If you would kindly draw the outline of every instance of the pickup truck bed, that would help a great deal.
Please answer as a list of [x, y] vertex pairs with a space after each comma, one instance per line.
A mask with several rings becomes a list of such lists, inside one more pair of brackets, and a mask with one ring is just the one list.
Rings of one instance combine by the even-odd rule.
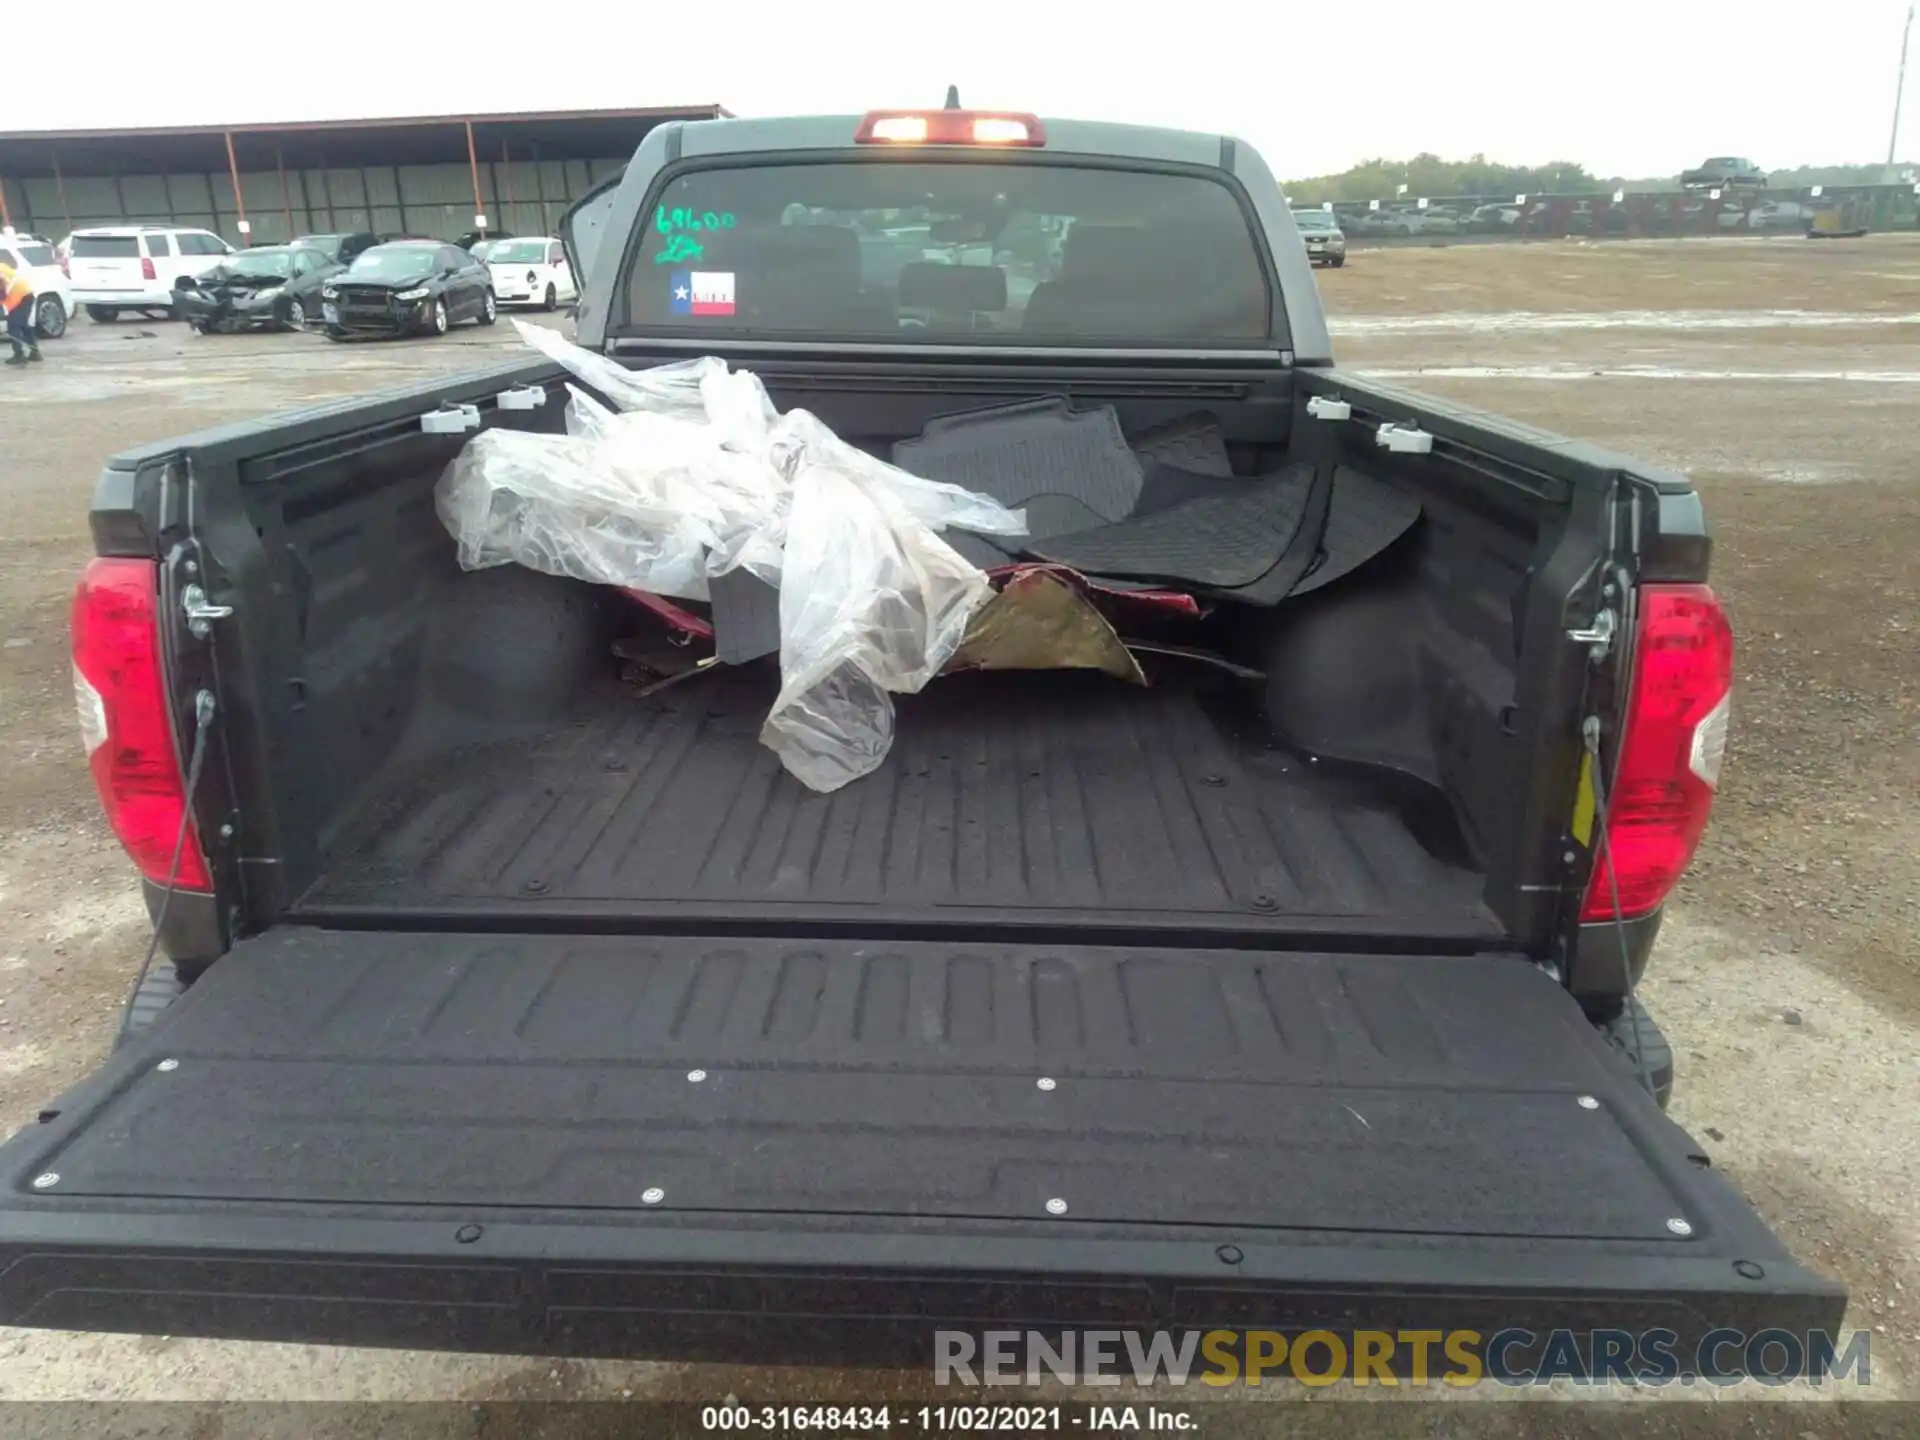
[[361, 934], [286, 925], [237, 947], [171, 1014], [8, 1146], [0, 1307], [12, 1323], [504, 1350], [925, 1363], [928, 1324], [1321, 1324], [1330, 1283], [1350, 1324], [1527, 1325], [1536, 1313], [1668, 1325], [1684, 1337], [1752, 1314], [1795, 1329], [1838, 1321], [1839, 1290], [1794, 1265], [1546, 974], [1512, 953], [1419, 957], [1097, 946], [439, 933]]
[[[1252, 149], [1223, 137], [1048, 121], [1043, 148], [876, 159], [853, 116], [664, 127], [566, 227], [583, 290], [574, 354], [150, 445], [109, 464], [90, 516], [99, 556], [76, 598], [76, 697], [110, 819], [140, 865], [164, 947], [192, 983], [181, 999], [0, 1151], [0, 1322], [151, 1333], [725, 1361], [926, 1365], [939, 1328], [1671, 1329], [1681, 1366], [1710, 1331], [1836, 1327], [1844, 1292], [1795, 1262], [1657, 1104], [1663, 1041], [1620, 1032], [1666, 896], [1704, 823], [1723, 748], [1732, 655], [1698, 498], [1682, 476], [1339, 371], [1282, 192]], [[943, 676], [899, 702], [896, 741], [875, 771], [831, 794], [810, 793], [757, 741], [776, 678], [767, 658], [644, 695], [620, 680], [669, 638], [606, 565], [463, 566], [436, 493], [472, 428], [556, 434], [575, 367], [610, 392], [684, 390], [686, 373], [614, 374], [711, 353], [867, 455], [886, 456], [976, 410], [1069, 404], [1137, 448], [1205, 431], [1214, 486], [1310, 472], [1297, 535], [1325, 585], [1260, 549], [1277, 589], [1211, 595], [1201, 614], [1120, 614], [1121, 634], [1150, 650], [1151, 687], [1073, 672]], [[976, 326], [1008, 294], [997, 258], [867, 276], [859, 226], [945, 192], [953, 234], [1069, 214], [1058, 277], [1034, 283], [1017, 330]], [[700, 279], [669, 271], [664, 227], [697, 205], [726, 216]], [[1392, 533], [1354, 524], [1346, 475], [1393, 497]], [[608, 546], [643, 545], [613, 500], [581, 500]], [[542, 529], [517, 490], [487, 500], [507, 528]], [[1021, 476], [1066, 486], [1061, 457], [1035, 450]]]
[[1148, 690], [1096, 675], [1054, 673], [949, 677], [901, 704], [894, 752], [868, 782], [828, 796], [806, 790], [756, 738], [778, 681], [770, 662], [749, 672], [701, 675], [648, 699], [609, 678], [578, 693], [570, 722], [525, 739], [478, 745], [385, 769], [299, 911], [310, 919], [533, 913], [558, 919], [626, 915], [641, 901], [652, 915], [721, 916], [808, 925], [975, 924], [1261, 933], [1320, 930], [1483, 943], [1501, 938], [1447, 807], [1429, 789], [1396, 785], [1386, 772], [1314, 762], [1267, 739], [1245, 696], [1209, 692], [1189, 662], [1170, 662]]

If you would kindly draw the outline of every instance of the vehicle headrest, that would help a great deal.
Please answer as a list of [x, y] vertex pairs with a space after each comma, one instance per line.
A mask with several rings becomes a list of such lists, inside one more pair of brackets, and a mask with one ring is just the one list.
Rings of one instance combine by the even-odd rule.
[[1134, 227], [1098, 225], [1076, 225], [1067, 238], [1062, 257], [1062, 278], [1071, 279], [1125, 271], [1140, 273], [1140, 267], [1166, 247], [1158, 233]]
[[843, 293], [858, 290], [861, 262], [858, 236], [853, 230], [836, 225], [774, 227], [751, 234], [741, 268], [755, 270], [760, 281], [774, 280], [785, 291], [800, 285], [818, 285]]
[[903, 308], [950, 312], [1000, 312], [1008, 305], [1007, 273], [999, 266], [955, 265], [929, 261], [917, 261], [903, 265], [899, 275], [898, 303]]

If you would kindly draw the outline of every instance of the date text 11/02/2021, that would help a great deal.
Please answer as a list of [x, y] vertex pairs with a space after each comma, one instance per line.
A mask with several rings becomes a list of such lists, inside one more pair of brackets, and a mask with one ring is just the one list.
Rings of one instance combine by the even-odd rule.
[[1197, 1419], [1188, 1410], [1156, 1405], [1105, 1404], [1061, 1406], [963, 1404], [931, 1406], [722, 1405], [702, 1407], [701, 1429], [712, 1432], [755, 1433], [809, 1432], [839, 1435], [860, 1432], [1031, 1434], [1193, 1433], [1199, 1429]]

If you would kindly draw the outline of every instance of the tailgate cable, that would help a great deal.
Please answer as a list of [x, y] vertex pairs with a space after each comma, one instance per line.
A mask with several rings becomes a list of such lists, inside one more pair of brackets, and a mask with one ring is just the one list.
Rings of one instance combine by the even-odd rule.
[[1601, 723], [1598, 716], [1588, 716], [1582, 723], [1582, 744], [1591, 761], [1590, 769], [1599, 841], [1596, 860], [1605, 866], [1611, 893], [1613, 921], [1620, 944], [1629, 1027], [1638, 1077], [1649, 1095], [1657, 1100], [1658, 1094], [1645, 1054], [1628, 937], [1620, 903], [1617, 873], [1612, 861], [1610, 847], [1607, 794], [1600, 750]]
[[209, 737], [217, 712], [216, 700], [210, 691], [202, 689], [196, 693], [194, 705], [195, 733], [184, 785], [183, 811], [166, 884], [153, 921], [149, 943], [135, 982], [123, 1007], [121, 1033], [125, 1034], [155, 961], [170, 903], [174, 893], [189, 826], [192, 822], [192, 803], [207, 751]]

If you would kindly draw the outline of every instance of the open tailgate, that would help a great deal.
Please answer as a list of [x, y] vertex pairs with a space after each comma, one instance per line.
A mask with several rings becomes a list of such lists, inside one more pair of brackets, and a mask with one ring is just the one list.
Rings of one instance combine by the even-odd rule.
[[1513, 955], [1413, 956], [742, 938], [359, 933], [286, 927], [239, 945], [152, 1028], [0, 1149], [0, 1323], [434, 1348], [796, 1362], [930, 1362], [932, 1329], [1093, 1325], [1110, 1328], [1666, 1327], [1696, 1337], [1715, 1327], [1836, 1328], [1845, 1298], [1839, 1286], [1798, 1266], [1545, 974]]

